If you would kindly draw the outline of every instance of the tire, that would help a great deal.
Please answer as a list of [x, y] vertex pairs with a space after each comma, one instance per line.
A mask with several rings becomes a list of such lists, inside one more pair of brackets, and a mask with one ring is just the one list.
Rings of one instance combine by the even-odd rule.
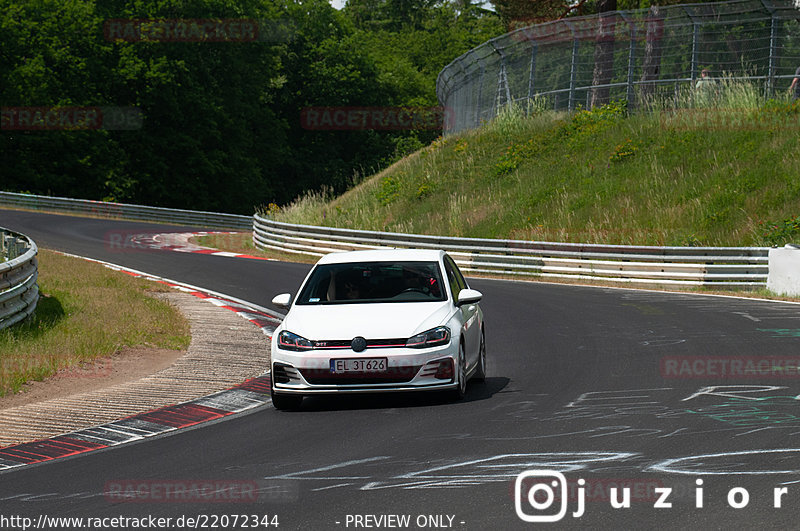
[[475, 381], [481, 382], [485, 381], [487, 372], [486, 367], [486, 356], [485, 335], [483, 331], [481, 333], [481, 339], [478, 364], [475, 374], [472, 376]]
[[458, 386], [451, 392], [451, 396], [454, 401], [458, 401], [463, 400], [466, 394], [467, 379], [466, 376], [466, 358], [464, 344], [461, 343], [459, 351], [459, 356], [458, 365], [456, 369]]
[[271, 397], [274, 408], [282, 411], [299, 409], [303, 399], [303, 395], [283, 394], [276, 394], [274, 388], [271, 383]]

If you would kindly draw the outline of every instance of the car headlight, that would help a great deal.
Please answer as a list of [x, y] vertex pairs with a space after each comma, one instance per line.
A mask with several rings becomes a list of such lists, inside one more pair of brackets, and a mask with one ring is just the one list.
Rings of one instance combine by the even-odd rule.
[[282, 331], [278, 337], [278, 347], [282, 349], [296, 351], [305, 351], [313, 349], [313, 342], [289, 331]]
[[426, 331], [409, 338], [406, 343], [406, 347], [415, 348], [427, 348], [447, 344], [450, 339], [450, 331], [446, 326], [441, 326], [436, 328]]

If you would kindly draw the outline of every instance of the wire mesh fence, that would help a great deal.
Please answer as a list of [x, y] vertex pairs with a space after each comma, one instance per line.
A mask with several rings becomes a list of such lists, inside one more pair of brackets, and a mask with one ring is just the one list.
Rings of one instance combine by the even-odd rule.
[[569, 110], [588, 108], [614, 100], [626, 100], [630, 109], [649, 101], [680, 101], [682, 92], [701, 89], [703, 73], [711, 80], [722, 77], [747, 80], [758, 85], [765, 99], [788, 90], [800, 63], [800, 11], [792, 0], [734, 0], [726, 2], [678, 5], [570, 18], [521, 28], [486, 42], [454, 60], [441, 71], [437, 80], [437, 95], [450, 117], [445, 126], [445, 134], [476, 127], [496, 116], [499, 110], [510, 104], [518, 104], [527, 112], [546, 109]]

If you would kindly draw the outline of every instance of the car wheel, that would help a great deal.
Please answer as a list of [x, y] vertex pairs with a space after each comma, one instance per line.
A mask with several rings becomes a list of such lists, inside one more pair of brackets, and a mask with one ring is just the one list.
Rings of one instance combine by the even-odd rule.
[[466, 375], [466, 360], [464, 344], [461, 343], [459, 351], [459, 357], [457, 369], [457, 387], [452, 392], [452, 396], [454, 400], [461, 400], [465, 397], [466, 393], [467, 380]]
[[483, 331], [481, 333], [481, 338], [479, 354], [478, 366], [474, 375], [474, 380], [481, 382], [485, 380], [486, 376], [486, 356], [485, 335]]
[[295, 410], [299, 408], [303, 399], [303, 395], [296, 395], [276, 394], [273, 386], [271, 383], [270, 389], [272, 402], [274, 407], [279, 410]]

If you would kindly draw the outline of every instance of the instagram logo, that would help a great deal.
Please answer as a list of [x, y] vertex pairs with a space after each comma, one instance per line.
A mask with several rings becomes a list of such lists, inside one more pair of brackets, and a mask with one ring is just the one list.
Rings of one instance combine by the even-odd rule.
[[[567, 481], [564, 475], [560, 472], [552, 470], [528, 470], [518, 475], [515, 481], [514, 490], [515, 509], [518, 517], [525, 522], [554, 522], [559, 521], [566, 515], [568, 498], [567, 489]], [[578, 517], [583, 514], [583, 499], [579, 496], [579, 506], [574, 516]], [[551, 510], [557, 501], [558, 505], [557, 511]], [[583, 480], [579, 480], [579, 484], [582, 485]], [[526, 510], [533, 510], [529, 514]]]

